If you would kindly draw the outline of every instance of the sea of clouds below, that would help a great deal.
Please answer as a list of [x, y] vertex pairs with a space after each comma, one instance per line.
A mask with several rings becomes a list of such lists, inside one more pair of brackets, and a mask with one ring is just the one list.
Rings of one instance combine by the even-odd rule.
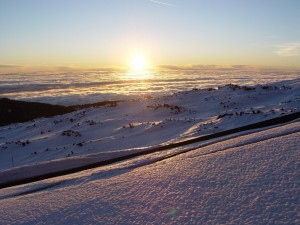
[[98, 102], [108, 100], [118, 100], [141, 97], [146, 95], [157, 96], [169, 94], [180, 91], [190, 90], [194, 88], [204, 88], [221, 86], [230, 83], [242, 85], [250, 85], [271, 83], [283, 80], [295, 79], [300, 77], [300, 71], [259, 70], [255, 70], [235, 69], [236, 70], [210, 70], [206, 71], [202, 70], [169, 70], [162, 72], [149, 72], [141, 74], [122, 71], [96, 71], [84, 72], [80, 71], [66, 72], [53, 72], [5, 74], [0, 74], [0, 97], [4, 97], [14, 99], [64, 105], [73, 105]]

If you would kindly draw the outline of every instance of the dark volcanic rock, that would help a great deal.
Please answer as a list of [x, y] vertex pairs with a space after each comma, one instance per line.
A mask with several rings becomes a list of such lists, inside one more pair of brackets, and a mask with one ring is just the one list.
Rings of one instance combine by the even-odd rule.
[[11, 123], [28, 121], [36, 118], [45, 117], [50, 117], [58, 115], [69, 113], [75, 110], [74, 108], [57, 105], [53, 105], [49, 104], [32, 102], [26, 102], [22, 101], [12, 100], [6, 98], [2, 98], [0, 101], [0, 126], [6, 125]]
[[[37, 118], [46, 117], [46, 118], [58, 115], [61, 115], [75, 111], [86, 108], [95, 107], [101, 107], [105, 106], [110, 107], [115, 107], [119, 101], [105, 101], [96, 103], [80, 105], [70, 106], [65, 106], [48, 104], [44, 103], [30, 102], [14, 100], [9, 99], [5, 98], [0, 98], [0, 126], [8, 125], [9, 124], [19, 122], [24, 122], [32, 120]], [[60, 121], [56, 121], [57, 123]]]

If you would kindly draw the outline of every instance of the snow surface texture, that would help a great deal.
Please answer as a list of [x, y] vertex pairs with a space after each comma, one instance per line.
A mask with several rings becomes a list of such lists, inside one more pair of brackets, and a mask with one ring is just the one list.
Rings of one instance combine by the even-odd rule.
[[286, 125], [238, 137], [230, 138], [165, 160], [161, 160], [168, 152], [157, 153], [137, 158], [114, 165], [93, 169], [70, 175], [51, 179], [29, 184], [0, 190], [0, 224], [300, 224], [299, 210], [300, 162], [299, 146], [300, 140], [299, 130], [300, 122], [295, 122]]
[[300, 79], [282, 82], [266, 85], [257, 85], [252, 87], [231, 85], [200, 90], [196, 89], [159, 98], [147, 97], [119, 103], [114, 107], [101, 107], [87, 109], [64, 115], [51, 118], [37, 120], [21, 124], [14, 124], [0, 128], [0, 171], [47, 162], [51, 160], [72, 159], [68, 164], [66, 160], [64, 165], [77, 165], [79, 160], [81, 165], [83, 161], [89, 162], [93, 159], [106, 158], [139, 150], [160, 144], [172, 143], [178, 141], [225, 130], [299, 111], [300, 103]]
[[[246, 132], [138, 157], [123, 162], [37, 182], [3, 189], [0, 190], [0, 224], [300, 224], [300, 196], [300, 156], [299, 152], [300, 122], [295, 121], [288, 124], [266, 129]], [[229, 129], [299, 111], [300, 101], [300, 79], [260, 86], [246, 87], [229, 85], [216, 89], [194, 90], [157, 98], [149, 97], [123, 102], [114, 107], [106, 107], [92, 108], [48, 119], [40, 119], [22, 124], [14, 124], [0, 128], [0, 181], [24, 177], [81, 165], [146, 150], [152, 146], [161, 145]]]

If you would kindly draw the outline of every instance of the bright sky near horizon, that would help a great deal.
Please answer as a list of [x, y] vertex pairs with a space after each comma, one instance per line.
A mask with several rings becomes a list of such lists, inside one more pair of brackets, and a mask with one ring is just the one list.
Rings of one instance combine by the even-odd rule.
[[130, 58], [137, 54], [142, 54], [153, 66], [160, 65], [256, 65], [266, 67], [279, 67], [300, 69], [300, 0], [156, 0], [61, 0], [51, 0], [47, 1], [33, 0], [0, 0], [0, 67], [21, 66], [80, 67], [124, 67], [128, 66]]

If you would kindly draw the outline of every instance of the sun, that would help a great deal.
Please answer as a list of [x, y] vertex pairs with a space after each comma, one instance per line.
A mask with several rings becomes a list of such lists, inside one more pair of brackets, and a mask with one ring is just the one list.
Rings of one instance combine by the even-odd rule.
[[131, 59], [130, 63], [131, 67], [132, 70], [139, 71], [145, 71], [148, 67], [149, 69], [149, 65], [147, 60], [144, 55], [140, 54], [135, 54]]

